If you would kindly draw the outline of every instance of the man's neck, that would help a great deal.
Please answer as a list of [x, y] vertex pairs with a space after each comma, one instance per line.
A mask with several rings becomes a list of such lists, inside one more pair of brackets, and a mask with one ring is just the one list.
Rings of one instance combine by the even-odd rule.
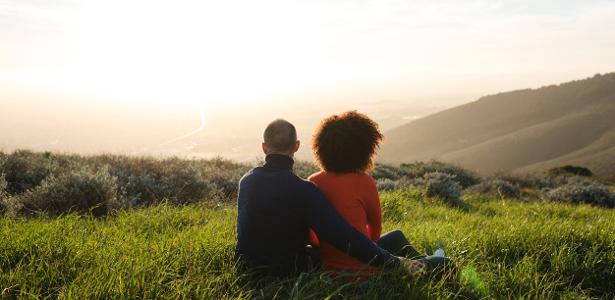
[[282, 154], [272, 153], [266, 155], [265, 162], [264, 168], [279, 170], [292, 170], [292, 169], [294, 162], [293, 156], [290, 156], [286, 154]]

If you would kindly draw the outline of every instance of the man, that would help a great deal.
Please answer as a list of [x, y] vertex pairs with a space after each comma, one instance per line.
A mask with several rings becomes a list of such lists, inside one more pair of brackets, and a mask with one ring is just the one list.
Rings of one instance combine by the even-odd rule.
[[346, 222], [335, 210], [316, 186], [294, 175], [292, 171], [294, 155], [300, 147], [295, 127], [287, 121], [279, 119], [269, 124], [264, 133], [263, 151], [266, 155], [266, 162], [264, 166], [254, 168], [244, 175], [239, 184], [236, 253], [242, 264], [250, 269], [263, 268], [271, 273], [283, 275], [309, 270], [314, 264], [313, 256], [306, 245], [310, 228], [316, 232], [320, 239], [329, 243], [338, 249], [361, 261], [371, 265], [381, 267], [385, 266], [400, 267], [409, 272], [415, 272], [423, 269], [424, 265], [420, 262], [397, 257], [377, 245]]

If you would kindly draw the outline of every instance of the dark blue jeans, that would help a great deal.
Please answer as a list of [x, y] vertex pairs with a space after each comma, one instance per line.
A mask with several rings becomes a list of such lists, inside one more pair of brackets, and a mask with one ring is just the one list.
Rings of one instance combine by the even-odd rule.
[[396, 230], [383, 234], [377, 242], [380, 247], [388, 251], [394, 255], [412, 259], [416, 259], [419, 260], [425, 264], [430, 271], [439, 267], [446, 267], [453, 264], [452, 263], [449, 258], [437, 256], [428, 256], [422, 255], [412, 246], [403, 233], [399, 230]]

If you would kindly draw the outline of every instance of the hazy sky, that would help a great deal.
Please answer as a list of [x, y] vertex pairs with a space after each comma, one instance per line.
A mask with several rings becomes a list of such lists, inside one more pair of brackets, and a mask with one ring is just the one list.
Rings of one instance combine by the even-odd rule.
[[[227, 113], [253, 106], [268, 111], [275, 102], [290, 110], [297, 109], [351, 107], [393, 101], [399, 105], [447, 106], [473, 100], [482, 95], [520, 88], [533, 87], [587, 77], [594, 74], [615, 71], [615, 1], [524, 0], [446, 1], [326, 0], [306, 1], [282, 0], [169, 1], [140, 0], [0, 0], [0, 111], [11, 111], [21, 105], [36, 110], [40, 103], [78, 102], [82, 107], [97, 103], [116, 103], [119, 107], [152, 108], [165, 112], [188, 108], [212, 114]], [[194, 117], [198, 127], [199, 113], [194, 111]]]

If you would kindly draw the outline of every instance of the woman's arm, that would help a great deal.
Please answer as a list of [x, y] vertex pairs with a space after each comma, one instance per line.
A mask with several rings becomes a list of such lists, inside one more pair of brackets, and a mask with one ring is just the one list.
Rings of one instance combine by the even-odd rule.
[[364, 184], [366, 197], [365, 198], [366, 216], [367, 214], [368, 233], [370, 234], [370, 238], [374, 241], [379, 240], [382, 230], [382, 215], [379, 196], [376, 183], [372, 177], [366, 174], [366, 183]]
[[[320, 246], [320, 242], [316, 233], [310, 228], [309, 227], [308, 244], [313, 246], [314, 247], [318, 247]], [[317, 186], [319, 185], [316, 182], [315, 178], [318, 173], [314, 173], [307, 178], [307, 180], [313, 183]]]

